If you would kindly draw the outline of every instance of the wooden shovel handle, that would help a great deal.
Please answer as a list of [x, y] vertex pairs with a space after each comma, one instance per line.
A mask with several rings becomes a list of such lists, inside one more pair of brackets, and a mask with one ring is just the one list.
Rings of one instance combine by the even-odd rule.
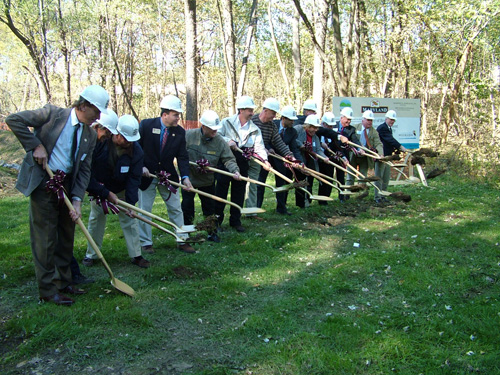
[[[277, 171], [271, 167], [269, 167], [269, 171], [277, 176], [281, 178], [289, 183], [293, 183], [293, 181], [286, 176]], [[252, 156], [252, 160], [253, 160], [257, 163], [263, 167], [267, 168], [267, 165], [257, 158], [256, 158]], [[244, 153], [243, 152], [240, 148], [236, 147], [234, 147], [236, 150], [242, 153]]]

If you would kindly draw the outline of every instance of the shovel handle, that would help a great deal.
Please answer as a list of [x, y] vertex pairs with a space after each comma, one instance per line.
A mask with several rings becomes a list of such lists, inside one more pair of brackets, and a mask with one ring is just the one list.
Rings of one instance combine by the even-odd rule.
[[[195, 188], [192, 188], [188, 191], [193, 192], [199, 194], [220, 202], [231, 205], [241, 211], [242, 211], [242, 207], [232, 202], [219, 197], [215, 195], [204, 192]], [[177, 187], [182, 188], [186, 188], [186, 186], [182, 184], [169, 180], [170, 184]], [[158, 177], [150, 173], [150, 177], [156, 178]]]
[[356, 144], [350, 141], [347, 141], [348, 144], [355, 147], [363, 149], [368, 155], [366, 156], [369, 156], [375, 159], [379, 159], [382, 158], [378, 154], [371, 150], [370, 149], [358, 144]]
[[[204, 169], [217, 173], [231, 177], [235, 176], [234, 175], [233, 173], [216, 168], [215, 167], [205, 166]], [[242, 176], [240, 176], [240, 179], [244, 181], [260, 185], [267, 187], [271, 189], [275, 189], [270, 185], [266, 184], [260, 181], [252, 179], [248, 177]], [[194, 162], [190, 161], [190, 164], [194, 166], [198, 166], [199, 165]]]
[[122, 206], [122, 207], [142, 214], [151, 218], [159, 221], [163, 223], [171, 226], [175, 228], [178, 232], [183, 232], [182, 228], [180, 228], [175, 224], [161, 217], [151, 213], [147, 211], [130, 204], [122, 200], [118, 200], [118, 205]]
[[137, 219], [142, 221], [158, 229], [163, 231], [168, 234], [172, 236], [176, 239], [177, 242], [181, 242], [183, 243], [188, 241], [179, 237], [173, 232], [163, 227], [156, 223], [141, 216], [136, 216]]
[[[286, 176], [277, 171], [271, 167], [269, 167], [269, 171], [281, 178], [285, 181], [289, 183], [293, 183], [293, 181]], [[267, 168], [267, 165], [257, 158], [256, 158], [252, 156], [252, 160], [253, 160], [257, 163], [263, 167]], [[243, 152], [240, 148], [236, 147], [233, 148], [235, 149], [241, 153], [243, 153]]]

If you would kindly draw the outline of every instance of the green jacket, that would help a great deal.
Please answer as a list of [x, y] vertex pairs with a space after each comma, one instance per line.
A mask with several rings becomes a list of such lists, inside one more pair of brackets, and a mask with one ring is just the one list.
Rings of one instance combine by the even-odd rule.
[[[217, 167], [220, 160], [230, 173], [235, 173], [239, 171], [236, 160], [230, 148], [224, 139], [218, 134], [213, 138], [206, 139], [202, 134], [201, 128], [186, 130], [186, 146], [190, 161], [195, 162], [203, 158], [208, 160], [211, 167]], [[190, 173], [189, 177], [192, 184], [195, 188], [200, 187], [209, 186], [214, 183], [214, 172], [203, 173], [199, 173], [196, 166], [190, 165]]]

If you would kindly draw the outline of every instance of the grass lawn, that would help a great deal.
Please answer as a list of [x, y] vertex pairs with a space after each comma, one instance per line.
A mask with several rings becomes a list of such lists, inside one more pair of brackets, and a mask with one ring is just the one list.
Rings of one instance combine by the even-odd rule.
[[[373, 191], [366, 200], [353, 199], [342, 205], [337, 201], [323, 208], [316, 203], [304, 210], [293, 207], [293, 194], [288, 198], [293, 215], [285, 217], [274, 213], [275, 204], [271, 192], [267, 192], [262, 220], [244, 219], [247, 232], [240, 234], [225, 226], [220, 245], [206, 242], [195, 246], [199, 253], [191, 255], [177, 251], [172, 238], [154, 229], [156, 254], [147, 256], [152, 263], [151, 269], [140, 269], [130, 263], [117, 217], [109, 217], [102, 251], [116, 276], [136, 290], [137, 297], [133, 299], [115, 291], [102, 264], [82, 271], [96, 280], [71, 308], [39, 303], [29, 242], [28, 199], [18, 195], [1, 198], [0, 247], [0, 373], [5, 374], [251, 374], [439, 374], [500, 374], [500, 324], [499, 283], [500, 271], [499, 198], [496, 186], [477, 183], [448, 173], [428, 182], [430, 187], [415, 185], [395, 188], [413, 196], [410, 203], [393, 202], [377, 205], [373, 203]], [[84, 255], [86, 240], [78, 229], [74, 253], [80, 261]], [[156, 201], [154, 213], [167, 217], [164, 205]], [[88, 202], [83, 217], [88, 218]]]

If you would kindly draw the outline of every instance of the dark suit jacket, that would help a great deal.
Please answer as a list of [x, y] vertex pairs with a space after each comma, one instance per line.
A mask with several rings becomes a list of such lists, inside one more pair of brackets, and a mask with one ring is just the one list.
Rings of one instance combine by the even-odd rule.
[[[185, 131], [181, 126], [169, 127], [169, 133], [165, 147], [160, 156], [160, 141], [161, 117], [156, 118], [141, 120], [139, 131], [141, 137], [139, 142], [144, 152], [144, 165], [152, 174], [156, 174], [161, 171], [165, 171], [171, 175], [170, 177], [174, 182], [179, 182], [179, 177], [174, 165], [174, 159], [177, 159], [177, 163], [181, 176], [189, 176], [189, 156], [186, 148]], [[143, 177], [140, 188], [144, 191], [151, 183], [152, 179]]]
[[384, 156], [388, 156], [392, 155], [394, 151], [399, 151], [401, 144], [393, 137], [392, 133], [392, 129], [390, 129], [386, 122], [380, 125], [377, 129], [380, 139], [383, 145]]
[[[349, 141], [359, 145], [361, 144], [357, 135], [357, 132], [355, 127], [351, 125], [350, 125], [346, 127], [345, 127], [342, 135], [348, 138]], [[342, 148], [344, 154], [349, 160], [349, 149], [347, 148]], [[339, 120], [337, 123], [338, 129], [338, 133], [340, 134], [342, 127]]]
[[110, 152], [115, 153], [117, 147], [111, 138], [103, 142], [99, 142], [96, 146], [93, 156], [91, 178], [87, 189], [90, 194], [96, 195], [102, 198], [107, 198], [110, 191], [114, 193], [118, 193], [125, 190], [125, 201], [130, 204], [134, 205], [138, 200], [138, 190], [141, 182], [143, 163], [143, 151], [138, 142], [133, 142], [130, 152], [126, 152], [119, 156], [114, 163], [110, 161]]
[[[295, 159], [299, 160], [303, 162], [301, 153], [297, 145], [297, 131], [292, 127], [288, 128], [285, 128], [284, 132], [282, 135], [283, 142], [287, 145], [295, 158]], [[280, 120], [274, 120], [273, 122], [276, 127], [278, 134], [280, 129], [281, 123], [280, 125]]]
[[[327, 144], [330, 149], [335, 152], [339, 151], [343, 152], [342, 144], [338, 139], [338, 133], [332, 129], [322, 127], [320, 128], [319, 128], [316, 134], [319, 138], [321, 141], [321, 137], [323, 137], [327, 140]], [[328, 156], [331, 154], [327, 151], [324, 152]]]
[[[16, 186], [19, 191], [28, 196], [38, 187], [44, 178], [46, 173], [40, 165], [34, 161], [32, 152], [39, 144], [43, 144], [47, 151], [49, 159], [61, 132], [65, 125], [71, 112], [70, 108], [66, 109], [47, 104], [43, 108], [19, 112], [8, 116], [6, 122], [23, 146], [27, 153], [23, 161]], [[83, 200], [90, 176], [92, 156], [97, 136], [95, 132], [87, 125], [83, 125], [77, 157], [73, 167], [70, 198], [75, 196]], [[34, 133], [30, 131], [28, 127], [34, 127]]]

